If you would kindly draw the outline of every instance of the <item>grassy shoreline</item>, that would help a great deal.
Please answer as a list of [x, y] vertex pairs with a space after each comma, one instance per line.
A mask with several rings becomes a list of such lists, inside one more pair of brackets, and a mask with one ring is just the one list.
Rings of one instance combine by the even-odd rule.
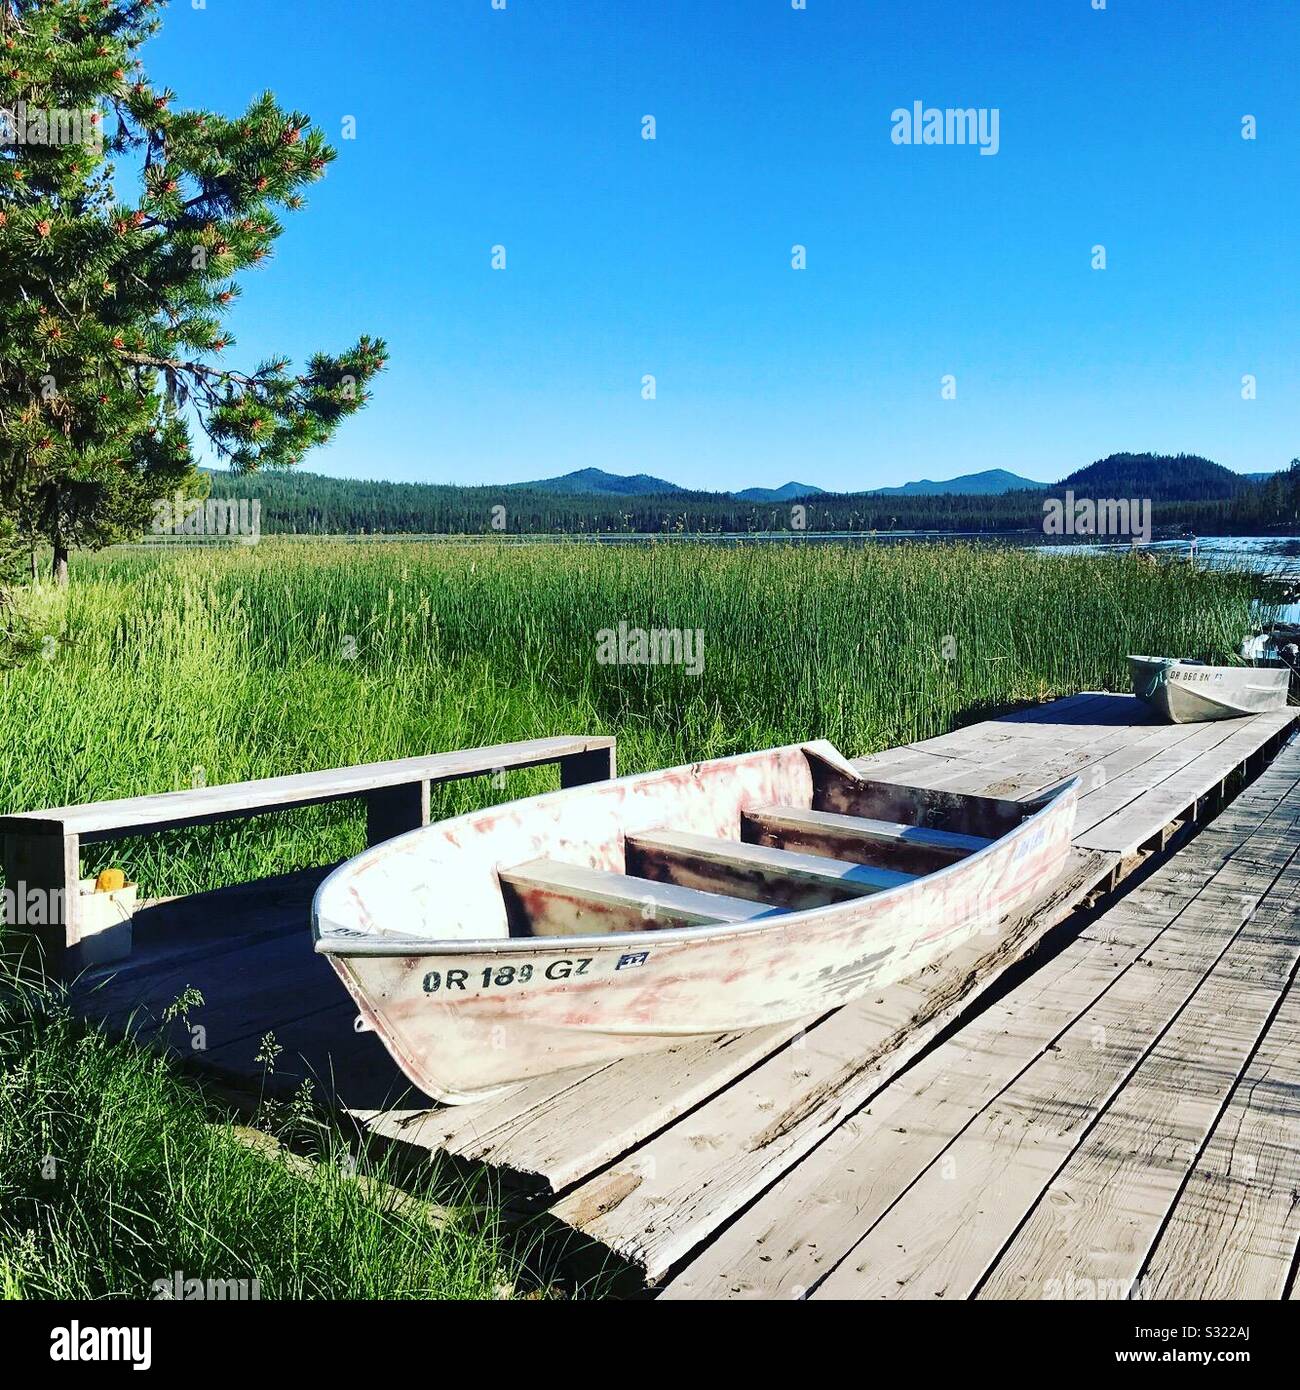
[[[22, 666], [0, 673], [0, 784], [11, 811], [569, 732], [615, 733], [624, 772], [825, 736], [852, 756], [935, 734], [994, 709], [1087, 688], [1123, 688], [1129, 650], [1229, 656], [1250, 626], [1253, 577], [1119, 557], [1053, 557], [966, 545], [756, 550], [415, 543], [356, 552], [325, 543], [265, 541], [255, 547], [195, 552], [117, 552], [78, 559], [68, 594], [41, 588], [22, 597], [40, 642]], [[317, 1177], [236, 1143], [191, 1087], [142, 1050], [85, 1032], [48, 1002], [0, 1016], [0, 1285], [7, 1296], [146, 1296], [156, 1277], [258, 1278], [264, 1296], [494, 1297], [517, 1275], [493, 1221], [426, 1230], [335, 1170], [339, 1138], [321, 1132]], [[120, 843], [82, 866], [124, 863], [148, 895], [190, 892], [329, 861], [361, 848], [360, 810], [336, 805]], [[699, 632], [702, 666], [601, 664], [598, 634], [620, 625]], [[553, 773], [513, 774], [501, 789], [479, 780], [440, 790], [438, 815], [544, 789]]]
[[257, 1125], [281, 1136], [293, 1147], [251, 1147], [233, 1114], [146, 1049], [80, 1026], [56, 992], [18, 990], [0, 1004], [0, 1298], [167, 1298], [176, 1278], [242, 1282], [260, 1298], [500, 1298], [522, 1284], [519, 1264], [493, 1209], [433, 1170], [403, 1184], [414, 1200], [387, 1183], [392, 1162], [383, 1154], [349, 1148], [344, 1136], [319, 1122], [305, 1096], [294, 1104], [259, 1109]]

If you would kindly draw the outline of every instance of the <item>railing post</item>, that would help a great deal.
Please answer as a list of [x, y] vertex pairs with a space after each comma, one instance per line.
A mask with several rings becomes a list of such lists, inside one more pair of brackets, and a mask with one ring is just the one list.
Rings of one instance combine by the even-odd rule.
[[5, 956], [25, 972], [36, 971], [52, 979], [63, 978], [70, 970], [69, 950], [79, 942], [79, 836], [56, 833], [26, 836], [7, 833], [4, 837], [3, 863], [6, 889], [3, 937]]
[[426, 780], [390, 787], [374, 789], [366, 793], [367, 845], [372, 846], [428, 824], [430, 819], [430, 781]]
[[567, 755], [559, 760], [561, 789], [569, 788], [614, 778], [616, 774], [616, 748], [612, 743], [608, 746], [596, 748], [579, 753]]

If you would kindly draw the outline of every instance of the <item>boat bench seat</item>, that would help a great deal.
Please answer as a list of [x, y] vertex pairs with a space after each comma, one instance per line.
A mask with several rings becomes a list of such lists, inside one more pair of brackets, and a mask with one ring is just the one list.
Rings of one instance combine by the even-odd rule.
[[915, 874], [744, 842], [667, 830], [659, 830], [626, 836], [626, 869], [645, 878], [797, 910], [814, 907], [889, 889], [914, 880]]
[[722, 922], [743, 922], [778, 914], [781, 910], [758, 902], [607, 871], [539, 859], [498, 873], [513, 935], [565, 936], [685, 927]]
[[993, 842], [988, 838], [896, 822], [787, 806], [772, 806], [742, 813], [741, 833], [744, 840], [757, 844], [862, 863], [875, 863], [907, 872], [926, 874], [966, 857]]

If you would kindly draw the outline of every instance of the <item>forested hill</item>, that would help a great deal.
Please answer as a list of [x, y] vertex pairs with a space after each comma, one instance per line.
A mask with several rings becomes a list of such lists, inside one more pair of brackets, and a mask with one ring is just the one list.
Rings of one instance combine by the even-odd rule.
[[666, 495], [552, 494], [530, 487], [492, 485], [476, 487], [335, 479], [312, 473], [289, 471], [241, 476], [220, 472], [209, 475], [213, 496], [260, 499], [263, 532], [308, 534], [411, 533], [440, 534], [752, 533], [766, 531], [891, 531], [924, 530], [983, 532], [1043, 529], [1043, 499], [1072, 490], [1077, 497], [1152, 499], [1155, 526], [1210, 534], [1295, 528], [1300, 519], [1300, 467], [1254, 482], [1199, 457], [1119, 454], [1079, 470], [1051, 488], [994, 495], [940, 495], [820, 494], [800, 501], [749, 501], [723, 493], [681, 491]]
[[1203, 457], [1185, 454], [1165, 455], [1118, 453], [1072, 473], [1058, 484], [1052, 491], [1072, 490], [1078, 495], [1114, 498], [1149, 498], [1153, 500], [1212, 501], [1231, 499], [1246, 493], [1252, 485], [1251, 480]]

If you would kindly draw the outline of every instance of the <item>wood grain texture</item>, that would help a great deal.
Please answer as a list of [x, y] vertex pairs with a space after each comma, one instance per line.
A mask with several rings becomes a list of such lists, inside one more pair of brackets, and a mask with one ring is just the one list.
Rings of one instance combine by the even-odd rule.
[[[1300, 764], [1292, 757], [1290, 776], [1255, 807], [1259, 823], [1277, 819], [1292, 829], [1272, 853], [1242, 854], [1254, 833], [1245, 819], [1238, 845], [1193, 843], [1202, 871], [1172, 881], [1159, 872], [1005, 1002], [1009, 1014], [979, 1019], [921, 1064], [912, 1086], [919, 1099], [893, 1116], [899, 1139], [868, 1129], [859, 1149], [875, 1187], [857, 1242], [815, 1293], [825, 1297], [965, 1297], [974, 1292], [1100, 1115], [1121, 1102], [1128, 1079], [1179, 1016], [1203, 980], [1229, 959], [1234, 943], [1253, 956], [1247, 912], [1264, 900], [1300, 843], [1295, 831], [1300, 808]], [[1118, 1278], [1097, 1266], [1082, 1274], [1059, 1255], [1063, 1248], [1085, 1262], [1095, 1250], [1080, 1225], [1078, 1241], [1063, 1227], [1063, 1203], [1043, 1204], [1037, 1253], [1052, 1249], [1052, 1257], [1019, 1262], [1023, 1294], [1041, 1297], [1052, 1280]], [[972, 1090], [1000, 1056], [1017, 1071], [992, 1100]], [[919, 1143], [922, 1165], [902, 1157]], [[1120, 954], [1109, 965], [1097, 942]], [[1010, 1292], [1004, 1284], [990, 1284], [990, 1294]], [[1073, 1016], [1060, 1028], [1062, 1006]]]
[[537, 860], [499, 871], [499, 877], [513, 935], [564, 936], [684, 927], [724, 921], [741, 922], [769, 916], [779, 911], [763, 903], [646, 879], [546, 860]]
[[291, 806], [308, 805], [426, 781], [443, 781], [544, 764], [591, 753], [610, 767], [615, 740], [601, 735], [546, 738], [305, 773], [0, 816], [0, 834], [76, 834], [90, 842], [178, 824], [193, 824]]
[[643, 1271], [653, 1283], [784, 1172], [891, 1078], [956, 1012], [1018, 960], [1110, 870], [1105, 856], [1079, 856], [1049, 895], [1002, 934], [996, 944], [972, 944], [940, 968], [845, 1007], [810, 1028], [793, 1044], [740, 1078], [651, 1141], [564, 1197], [550, 1213]]
[[926, 874], [986, 847], [990, 839], [918, 826], [791, 807], [773, 807], [742, 813], [741, 830], [742, 840], [779, 849], [886, 867], [913, 874]]
[[[1167, 810], [1166, 823], [1251, 757], [1262, 744], [1294, 724], [1295, 714], [1289, 709], [1256, 716], [1249, 720], [1229, 721], [1230, 732], [1226, 738], [1216, 740], [1211, 733], [1224, 725], [1178, 726], [1197, 730], [1192, 739], [1178, 745], [1176, 751], [1143, 765], [1140, 771], [1149, 784], [1143, 787], [1131, 786], [1131, 779], [1125, 779], [1125, 790], [1134, 792], [1130, 800], [1109, 816], [1092, 824], [1078, 839], [1090, 847], [1127, 853], [1145, 841], [1151, 821], [1152, 803]], [[1189, 760], [1188, 751], [1197, 754]]]
[[1300, 867], [1293, 861], [1271, 887], [1266, 897], [1197, 986], [1170, 1025], [1124, 1082], [1122, 1089], [1047, 1186], [981, 1286], [980, 1297], [997, 1298], [1059, 1296], [1084, 1281], [1109, 1290], [1136, 1290], [1148, 1254], [1189, 1173], [1243, 1074], [1300, 962]]
[[673, 831], [657, 831], [627, 836], [625, 843], [628, 872], [637, 876], [700, 891], [739, 897], [795, 910], [825, 905], [851, 898], [878, 893], [913, 881], [917, 875], [808, 854], [802, 854], [738, 841]]
[[10, 832], [2, 836], [4, 882], [13, 899], [13, 907], [0, 909], [0, 918], [5, 921], [3, 936], [5, 957], [10, 964], [21, 970], [42, 973], [55, 977], [73, 974], [79, 965], [71, 951], [80, 938], [79, 878], [80, 846], [77, 835], [31, 836]]
[[803, 1032], [806, 1024], [796, 1023], [702, 1039], [692, 1039], [645, 1057], [620, 1059], [592, 1071], [573, 1070], [537, 1079], [507, 1095], [472, 1106], [415, 1110], [399, 1113], [364, 1113], [365, 1123], [379, 1133], [426, 1149], [443, 1151], [457, 1158], [486, 1164], [508, 1185], [551, 1196], [573, 1186], [720, 1091]]

